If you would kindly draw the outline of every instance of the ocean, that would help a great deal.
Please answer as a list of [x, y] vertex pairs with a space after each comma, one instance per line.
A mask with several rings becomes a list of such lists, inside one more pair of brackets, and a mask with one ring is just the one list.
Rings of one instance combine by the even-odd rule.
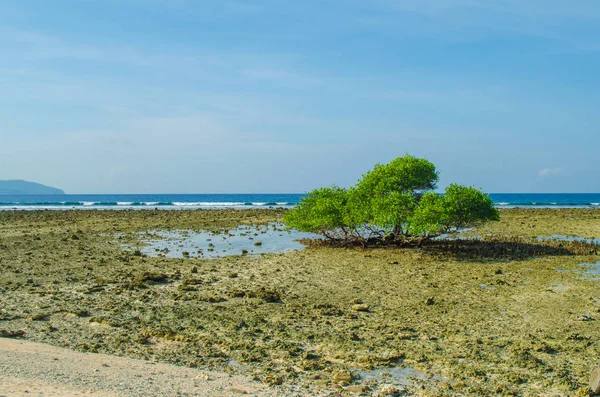
[[[290, 208], [299, 203], [304, 194], [163, 194], [75, 195], [16, 196], [0, 196], [0, 210], [27, 209], [145, 209], [160, 208], [164, 209], [241, 208], [258, 208], [281, 207]], [[521, 207], [549, 208], [573, 207], [600, 207], [600, 193], [591, 193], [587, 194], [575, 193], [492, 193], [490, 196], [498, 208]]]

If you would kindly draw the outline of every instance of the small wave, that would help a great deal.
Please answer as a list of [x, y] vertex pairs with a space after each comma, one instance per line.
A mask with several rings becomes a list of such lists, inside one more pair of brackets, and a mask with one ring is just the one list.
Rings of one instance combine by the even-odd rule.
[[136, 204], [133, 202], [117, 202], [117, 205], [122, 206], [130, 206]]
[[185, 206], [208, 207], [227, 207], [238, 206], [242, 206], [245, 204], [242, 202], [173, 202], [172, 205], [175, 206]]
[[185, 202], [173, 202], [172, 204], [175, 206], [198, 206], [202, 204], [197, 202], [196, 203], [192, 202], [193, 203]]
[[593, 206], [600, 206], [600, 203], [589, 203]]
[[500, 206], [506, 206], [511, 204], [508, 202], [500, 202], [496, 204]]
[[96, 204], [96, 202], [92, 202], [85, 201], [81, 202], [77, 202], [80, 204], [84, 206], [92, 206]]
[[[517, 206], [525, 206], [548, 207], [555, 207], [553, 206], [562, 207], [584, 207], [588, 205], [587, 203], [574, 201], [568, 202], [520, 202], [515, 202], [510, 205]], [[497, 203], [496, 205], [501, 205], [501, 203]]]

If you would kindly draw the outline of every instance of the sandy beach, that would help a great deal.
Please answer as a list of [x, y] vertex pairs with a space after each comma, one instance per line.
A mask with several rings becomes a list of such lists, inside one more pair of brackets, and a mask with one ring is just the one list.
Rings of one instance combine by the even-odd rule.
[[0, 381], [0, 396], [26, 396], [37, 395], [61, 397], [82, 396], [95, 396], [99, 397], [120, 396], [226, 396], [246, 395], [259, 396], [293, 395], [291, 391], [275, 390], [244, 376], [233, 376], [224, 372], [207, 371], [148, 361], [91, 353], [82, 353], [49, 345], [13, 339], [0, 338], [0, 370], [2, 374]]

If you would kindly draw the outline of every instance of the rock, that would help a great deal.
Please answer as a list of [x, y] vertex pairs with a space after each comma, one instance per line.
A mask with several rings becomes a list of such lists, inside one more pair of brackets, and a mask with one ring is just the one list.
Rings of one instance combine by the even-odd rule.
[[345, 382], [349, 385], [351, 383], [353, 378], [351, 372], [346, 370], [342, 370], [337, 372], [336, 372], [333, 377], [333, 381], [336, 383]]
[[595, 319], [589, 314], [581, 314], [583, 315], [578, 315], [576, 318], [577, 321], [595, 321]]
[[21, 337], [25, 335], [25, 332], [21, 330], [17, 331], [13, 331], [2, 329], [0, 329], [0, 337], [7, 338], [17, 338]]
[[239, 394], [248, 394], [248, 391], [244, 390], [244, 389], [232, 387], [233, 388], [230, 388], [226, 389], [227, 392]]
[[233, 298], [243, 298], [245, 295], [246, 297], [246, 292], [241, 290], [242, 289], [235, 289], [229, 293], [229, 297], [230, 296]]
[[328, 380], [324, 380], [318, 379], [320, 380], [315, 380], [313, 383], [318, 386], [323, 387], [328, 387], [328, 386], [330, 382]]
[[263, 301], [272, 303], [275, 302], [280, 302], [281, 298], [279, 294], [275, 291], [266, 289], [263, 287], [255, 290], [249, 291], [246, 295], [250, 298], [258, 298], [263, 300]]
[[432, 297], [428, 297], [426, 301], [426, 305], [429, 306], [434, 305], [435, 303], [435, 299]]
[[283, 384], [283, 379], [281, 376], [273, 375], [275, 374], [270, 374], [265, 377], [264, 382], [265, 383], [269, 385], [279, 385]]
[[390, 396], [400, 396], [404, 394], [405, 390], [392, 385], [383, 385], [375, 395], [379, 397]]
[[367, 386], [363, 385], [357, 385], [353, 386], [349, 386], [345, 389], [350, 393], [355, 394], [363, 394], [367, 393], [369, 389]]
[[241, 298], [245, 296], [246, 294], [246, 292], [242, 290], [237, 289], [230, 292], [230, 297], [239, 298]]
[[594, 395], [600, 394], [600, 366], [596, 366], [592, 371], [590, 377], [590, 381], [589, 386], [591, 390]]
[[353, 310], [361, 312], [365, 312], [369, 311], [370, 308], [369, 305], [365, 304], [356, 304], [352, 306], [352, 308]]

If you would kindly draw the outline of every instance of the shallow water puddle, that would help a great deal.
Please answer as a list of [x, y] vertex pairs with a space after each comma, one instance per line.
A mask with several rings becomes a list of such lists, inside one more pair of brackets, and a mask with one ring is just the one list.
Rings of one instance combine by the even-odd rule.
[[582, 263], [577, 266], [584, 267], [585, 269], [582, 275], [585, 279], [592, 280], [600, 280], [600, 261], [599, 261], [595, 263]]
[[583, 271], [577, 269], [573, 270], [561, 269], [556, 269], [556, 272], [562, 274], [570, 274], [574, 273], [579, 275], [582, 278], [588, 280], [600, 280], [600, 261], [594, 263], [581, 263], [576, 266], [579, 268], [584, 268]]
[[267, 225], [255, 226], [241, 226], [235, 229], [224, 230], [219, 233], [204, 231], [181, 230], [175, 231], [154, 231], [144, 234], [141, 241], [145, 244], [139, 251], [150, 256], [164, 256], [174, 258], [185, 258], [189, 257], [206, 258], [211, 258], [235, 255], [257, 255], [271, 253], [280, 253], [303, 250], [305, 246], [297, 240], [304, 239], [319, 239], [323, 237], [317, 234], [300, 232], [295, 230], [284, 230], [283, 225], [276, 223], [271, 223]]
[[374, 380], [391, 384], [402, 387], [407, 386], [414, 386], [418, 381], [431, 380], [443, 381], [445, 379], [439, 375], [429, 376], [424, 372], [408, 367], [392, 367], [390, 368], [378, 369], [369, 371], [357, 370], [356, 372], [362, 380]]
[[551, 241], [553, 240], [569, 242], [582, 242], [592, 244], [600, 244], [600, 239], [596, 238], [573, 237], [562, 235], [552, 235], [548, 236], [538, 236], [537, 239], [539, 241]]

